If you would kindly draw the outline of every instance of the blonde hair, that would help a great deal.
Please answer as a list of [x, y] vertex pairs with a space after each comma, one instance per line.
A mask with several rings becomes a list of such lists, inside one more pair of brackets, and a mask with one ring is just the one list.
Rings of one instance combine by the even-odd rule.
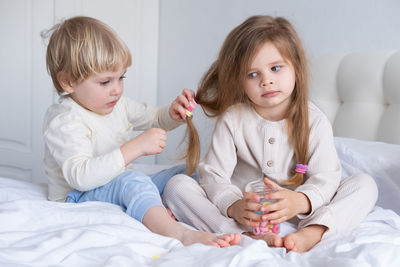
[[111, 28], [99, 20], [90, 17], [78, 16], [66, 20], [52, 27], [48, 32], [51, 36], [47, 48], [46, 61], [47, 69], [51, 77], [58, 94], [62, 94], [64, 91], [57, 78], [57, 74], [61, 72], [66, 75], [71, 82], [74, 82], [86, 80], [89, 76], [106, 71], [115, 71], [122, 67], [126, 68], [130, 66], [132, 62], [131, 53], [126, 45]]
[[[201, 80], [195, 99], [197, 103], [201, 105], [206, 115], [210, 117], [219, 116], [231, 106], [237, 103], [251, 103], [243, 88], [243, 84], [253, 59], [263, 44], [270, 42], [277, 48], [283, 58], [293, 65], [295, 73], [295, 87], [291, 96], [291, 103], [285, 116], [289, 140], [293, 148], [297, 163], [306, 165], [308, 161], [309, 129], [308, 110], [308, 69], [304, 50], [300, 40], [295, 30], [288, 20], [282, 17], [254, 16], [249, 18], [230, 32], [223, 44], [217, 59], [210, 67]], [[198, 164], [199, 143], [193, 144], [189, 144], [186, 157], [187, 170], [194, 170]], [[297, 173], [293, 170], [292, 177], [282, 183], [288, 185], [297, 186], [303, 183], [303, 174]], [[188, 137], [197, 136], [197, 131], [188, 117]]]

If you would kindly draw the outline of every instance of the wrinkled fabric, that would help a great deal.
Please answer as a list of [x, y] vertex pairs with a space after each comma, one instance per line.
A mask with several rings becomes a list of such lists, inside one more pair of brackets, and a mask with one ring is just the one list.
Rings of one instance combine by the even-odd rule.
[[[102, 202], [68, 203], [46, 201], [46, 186], [0, 178], [0, 266], [150, 266], [298, 266], [323, 267], [384, 266], [400, 266], [400, 217], [392, 211], [377, 207], [353, 232], [333, 236], [322, 241], [307, 253], [300, 254], [292, 252], [288, 253], [282, 248], [270, 248], [262, 241], [243, 236], [240, 245], [222, 249], [200, 244], [185, 247], [177, 240], [152, 233], [140, 223], [127, 215], [118, 206]], [[288, 223], [281, 223], [281, 235], [295, 231], [294, 227]]]

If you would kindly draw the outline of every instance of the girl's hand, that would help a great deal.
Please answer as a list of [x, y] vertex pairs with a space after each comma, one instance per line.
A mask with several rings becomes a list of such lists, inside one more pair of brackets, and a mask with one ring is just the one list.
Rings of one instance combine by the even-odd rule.
[[247, 226], [254, 227], [258, 226], [262, 216], [254, 212], [256, 211], [260, 211], [261, 206], [259, 203], [261, 198], [257, 194], [250, 192], [245, 192], [243, 198], [233, 203], [227, 210], [228, 216], [234, 219], [239, 223]]
[[261, 217], [271, 221], [269, 222], [273, 224], [278, 224], [283, 222], [301, 213], [304, 214], [309, 213], [311, 209], [311, 205], [307, 196], [301, 192], [297, 192], [281, 187], [277, 184], [265, 177], [263, 182], [270, 188], [278, 189], [273, 193], [266, 194], [265, 197], [268, 200], [275, 200], [277, 201], [269, 205], [262, 206], [260, 209], [264, 215]]
[[[186, 118], [186, 112], [185, 110], [190, 106], [190, 102], [195, 99], [195, 93], [191, 90], [185, 88], [182, 92], [171, 104], [169, 109], [169, 113], [172, 118], [176, 121], [183, 122]], [[193, 104], [192, 105], [193, 110], [195, 108]]]
[[141, 156], [152, 155], [161, 153], [165, 147], [167, 138], [166, 131], [162, 129], [158, 128], [152, 128], [143, 132], [134, 138], [130, 140], [121, 146], [120, 149], [125, 161], [125, 166]]

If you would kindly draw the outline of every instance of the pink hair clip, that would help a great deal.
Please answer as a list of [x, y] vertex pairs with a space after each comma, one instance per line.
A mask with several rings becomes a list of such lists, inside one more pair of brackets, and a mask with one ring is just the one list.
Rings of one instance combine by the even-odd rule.
[[300, 164], [296, 164], [296, 167], [295, 172], [305, 174], [307, 170], [308, 166], [306, 165]]
[[189, 106], [186, 108], [185, 112], [187, 116], [187, 117], [191, 118], [193, 115], [192, 110], [193, 112], [193, 108], [194, 108], [198, 105], [193, 98], [190, 102]]

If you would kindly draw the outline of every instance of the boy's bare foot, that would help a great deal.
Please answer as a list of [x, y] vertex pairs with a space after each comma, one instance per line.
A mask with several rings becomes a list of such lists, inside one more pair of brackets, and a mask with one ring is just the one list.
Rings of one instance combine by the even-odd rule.
[[201, 243], [207, 245], [216, 246], [222, 248], [230, 246], [239, 244], [241, 239], [241, 234], [227, 234], [220, 236], [210, 233], [206, 232], [196, 231], [185, 229], [182, 233], [181, 237], [177, 238], [183, 243], [183, 245], [187, 246], [191, 245], [195, 243]]
[[300, 253], [308, 251], [316, 245], [321, 239], [324, 233], [328, 228], [324, 226], [320, 225], [310, 225], [306, 227], [298, 230], [297, 232], [286, 235], [283, 239], [284, 246], [288, 252], [292, 251]]
[[248, 232], [244, 233], [244, 234], [254, 239], [263, 240], [267, 243], [268, 246], [273, 247], [282, 247], [283, 245], [283, 239], [279, 236], [276, 234], [272, 233], [268, 233], [264, 235], [255, 235], [252, 233]]
[[240, 243], [241, 239], [241, 235], [238, 233], [234, 234], [227, 234], [222, 236], [222, 237], [225, 241], [229, 243], [229, 245], [238, 245]]
[[221, 248], [239, 244], [241, 239], [241, 234], [228, 234], [220, 236], [211, 233], [192, 230], [189, 229], [180, 224], [170, 216], [166, 210], [161, 206], [153, 206], [145, 213], [142, 220], [143, 224], [153, 232], [162, 235], [174, 238], [180, 240], [186, 247], [195, 243], [203, 243], [201, 244], [216, 246]]

